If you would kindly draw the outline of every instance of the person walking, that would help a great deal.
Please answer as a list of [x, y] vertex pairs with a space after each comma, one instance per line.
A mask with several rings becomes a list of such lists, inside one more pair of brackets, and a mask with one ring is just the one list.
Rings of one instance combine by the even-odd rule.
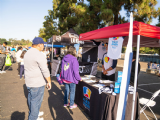
[[11, 51], [15, 51], [16, 53], [16, 50], [14, 46], [13, 46], [11, 50]]
[[16, 50], [14, 46], [13, 46], [11, 50], [10, 51], [10, 55], [12, 56], [10, 56], [12, 59], [12, 63], [14, 63], [15, 59]]
[[24, 49], [20, 46], [19, 48], [18, 46], [18, 50], [16, 54], [16, 60], [18, 64], [18, 76], [20, 76], [20, 63], [19, 58], [20, 60], [20, 56], [22, 53], [22, 49]]
[[28, 99], [29, 113], [28, 120], [42, 120], [44, 119], [37, 116], [43, 115], [43, 112], [39, 112], [43, 98], [45, 86], [47, 81], [47, 87], [49, 91], [51, 88], [51, 80], [48, 68], [47, 67], [47, 61], [45, 57], [41, 52], [42, 51], [44, 47], [44, 43], [43, 39], [39, 37], [35, 37], [32, 42], [32, 48], [28, 50], [26, 54], [24, 56], [24, 62], [25, 78], [25, 82], [27, 87], [28, 93]]
[[20, 62], [20, 80], [22, 80], [22, 76], [24, 73], [24, 56], [27, 51], [24, 50], [21, 55], [19, 60]]
[[[70, 109], [76, 108], [77, 106], [74, 102], [75, 95], [76, 83], [77, 85], [80, 80], [81, 82], [81, 78], [79, 74], [79, 64], [76, 57], [76, 51], [75, 47], [71, 47], [73, 46], [69, 47], [69, 49], [67, 53], [62, 60], [61, 69], [61, 78], [62, 78], [65, 85], [64, 102], [64, 107], [70, 106]], [[68, 98], [70, 92], [70, 105], [68, 102]]]
[[6, 48], [5, 48], [7, 44], [7, 42], [4, 42], [3, 45], [0, 45], [0, 73], [3, 74], [1, 73], [6, 73], [6, 71], [3, 71], [3, 69], [5, 65], [5, 60], [7, 52], [6, 53]]

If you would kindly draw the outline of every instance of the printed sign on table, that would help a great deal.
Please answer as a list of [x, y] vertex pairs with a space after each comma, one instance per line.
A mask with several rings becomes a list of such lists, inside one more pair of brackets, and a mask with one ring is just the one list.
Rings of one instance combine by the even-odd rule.
[[86, 109], [90, 110], [90, 103], [91, 93], [92, 93], [90, 89], [88, 87], [84, 86], [83, 89], [83, 104]]

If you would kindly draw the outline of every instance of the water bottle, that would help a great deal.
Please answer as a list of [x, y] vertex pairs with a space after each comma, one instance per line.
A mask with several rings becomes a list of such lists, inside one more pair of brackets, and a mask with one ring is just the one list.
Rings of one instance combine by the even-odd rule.
[[57, 80], [60, 85], [63, 85], [63, 81], [60, 77], [60, 74], [57, 74], [56, 76]]
[[121, 83], [117, 82], [115, 82], [114, 92], [118, 94], [119, 92], [120, 94], [120, 87]]
[[90, 55], [88, 55], [87, 63], [88, 62], [90, 62]]
[[57, 74], [56, 77], [59, 82], [60, 79], [60, 74]]

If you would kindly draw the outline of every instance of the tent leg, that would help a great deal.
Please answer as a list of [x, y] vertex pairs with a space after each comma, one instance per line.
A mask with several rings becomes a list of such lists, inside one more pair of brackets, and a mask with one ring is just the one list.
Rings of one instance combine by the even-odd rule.
[[51, 74], [52, 72], [52, 68], [53, 56], [53, 40], [52, 43], [52, 52], [50, 64], [51, 66]]
[[53, 60], [53, 41], [52, 44], [52, 54], [51, 63]]
[[48, 45], [48, 42], [45, 48], [45, 52]]
[[137, 45], [136, 58], [135, 71], [134, 84], [134, 91], [133, 98], [132, 109], [131, 120], [133, 120], [134, 116], [134, 112], [135, 100], [136, 95], [137, 83], [138, 67], [139, 55], [140, 41], [140, 35], [138, 35], [137, 38]]

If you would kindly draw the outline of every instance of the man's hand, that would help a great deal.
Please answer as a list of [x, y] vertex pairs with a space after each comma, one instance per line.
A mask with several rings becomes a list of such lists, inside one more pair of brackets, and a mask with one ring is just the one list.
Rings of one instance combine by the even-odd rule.
[[46, 78], [47, 82], [47, 89], [50, 90], [51, 88], [51, 78], [49, 77]]
[[50, 90], [51, 90], [51, 82], [47, 83], [47, 89]]
[[108, 74], [108, 72], [109, 71], [105, 70], [105, 73]]
[[108, 74], [107, 70], [103, 71], [104, 76], [105, 75]]
[[79, 80], [82, 81], [82, 80], [83, 79]]

